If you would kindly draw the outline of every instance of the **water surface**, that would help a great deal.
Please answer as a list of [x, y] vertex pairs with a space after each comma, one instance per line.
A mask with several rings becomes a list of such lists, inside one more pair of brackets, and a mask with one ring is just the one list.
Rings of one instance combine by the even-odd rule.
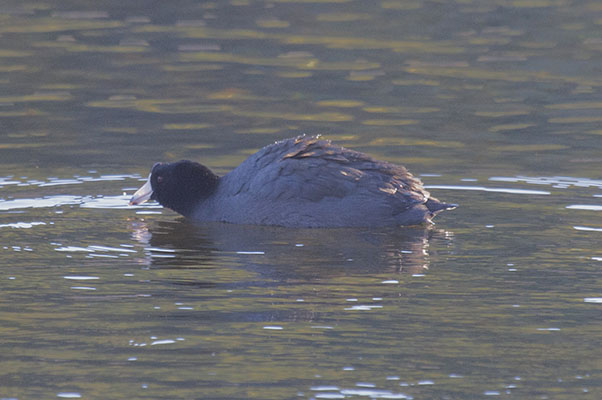
[[[554, 1], [371, 2], [351, 1], [236, 1], [160, 3], [104, 1], [7, 2], [0, 6], [0, 398], [257, 399], [316, 398], [478, 399], [499, 397], [533, 399], [599, 399], [602, 395], [600, 336], [602, 241], [601, 111], [601, 6], [595, 2], [566, 0]], [[129, 208], [126, 200], [142, 183], [155, 160], [197, 159], [223, 175], [268, 142], [302, 133], [317, 134], [382, 159], [407, 165], [437, 197], [462, 206], [437, 217], [435, 227], [311, 230], [193, 223], [153, 204]]]

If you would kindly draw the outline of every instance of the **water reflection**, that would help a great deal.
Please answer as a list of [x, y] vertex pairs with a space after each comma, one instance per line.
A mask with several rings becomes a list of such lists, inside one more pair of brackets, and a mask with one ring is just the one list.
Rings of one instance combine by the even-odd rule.
[[453, 237], [453, 233], [427, 226], [406, 228], [374, 229], [292, 229], [277, 227], [208, 223], [198, 224], [179, 218], [178, 219], [148, 222], [136, 221], [131, 223], [132, 238], [145, 246], [145, 259], [149, 267], [162, 268], [210, 268], [219, 259], [277, 279], [303, 279], [342, 275], [390, 272], [420, 274], [429, 269], [429, 241], [434, 237], [448, 241]]
[[[2, 142], [0, 152], [0, 329], [2, 360], [0, 398], [417, 398], [480, 398], [504, 395], [523, 398], [601, 398], [599, 339], [601, 251], [600, 108], [602, 43], [600, 2], [556, 0], [430, 1], [182, 1], [175, 8], [168, 2], [79, 1], [0, 1], [0, 65]], [[191, 224], [161, 208], [129, 209], [123, 192], [133, 192], [154, 161], [191, 158], [226, 173], [263, 144], [298, 133], [322, 133], [342, 144], [409, 167], [439, 194], [463, 206], [437, 220], [437, 228], [453, 227], [455, 235], [434, 229], [293, 231], [277, 228]]]

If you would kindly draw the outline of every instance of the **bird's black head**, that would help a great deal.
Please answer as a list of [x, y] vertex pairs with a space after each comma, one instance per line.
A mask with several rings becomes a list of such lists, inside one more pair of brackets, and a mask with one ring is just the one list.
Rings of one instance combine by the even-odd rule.
[[135, 193], [129, 204], [139, 204], [149, 199], [155, 200], [163, 206], [171, 209], [185, 216], [191, 216], [197, 206], [214, 192], [220, 179], [206, 167], [198, 163], [186, 160], [172, 163], [158, 163], [153, 166], [147, 183]]

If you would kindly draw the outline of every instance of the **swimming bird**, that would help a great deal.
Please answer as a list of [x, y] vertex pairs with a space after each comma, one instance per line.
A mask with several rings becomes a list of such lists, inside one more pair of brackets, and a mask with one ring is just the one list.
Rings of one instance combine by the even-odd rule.
[[163, 206], [196, 221], [211, 221], [244, 224], [315, 228], [404, 226], [431, 223], [431, 219], [442, 210], [456, 208], [455, 204], [444, 203], [433, 197], [423, 188], [422, 182], [402, 166], [376, 160], [364, 153], [344, 148], [315, 136], [299, 136], [274, 143], [259, 150], [226, 175], [219, 177], [201, 164], [187, 160], [170, 163], [156, 163], [152, 168], [147, 181], [131, 198], [130, 205], [137, 205], [149, 200], [155, 200]]

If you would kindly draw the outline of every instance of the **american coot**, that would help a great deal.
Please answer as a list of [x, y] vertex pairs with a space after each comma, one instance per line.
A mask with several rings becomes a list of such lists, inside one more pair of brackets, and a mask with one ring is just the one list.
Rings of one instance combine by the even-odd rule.
[[408, 172], [405, 167], [374, 159], [363, 153], [340, 147], [317, 137], [301, 136], [270, 144], [251, 156], [235, 169], [222, 177], [217, 176], [204, 166], [192, 161], [184, 160], [172, 163], [158, 163], [154, 165], [147, 181], [131, 198], [130, 205], [137, 205], [151, 199], [189, 218], [199, 221], [217, 221], [240, 224], [275, 225], [290, 227], [375, 227], [397, 225], [415, 225], [427, 222], [442, 210], [455, 208], [455, 204], [446, 204], [432, 197], [423, 187], [421, 181]]

